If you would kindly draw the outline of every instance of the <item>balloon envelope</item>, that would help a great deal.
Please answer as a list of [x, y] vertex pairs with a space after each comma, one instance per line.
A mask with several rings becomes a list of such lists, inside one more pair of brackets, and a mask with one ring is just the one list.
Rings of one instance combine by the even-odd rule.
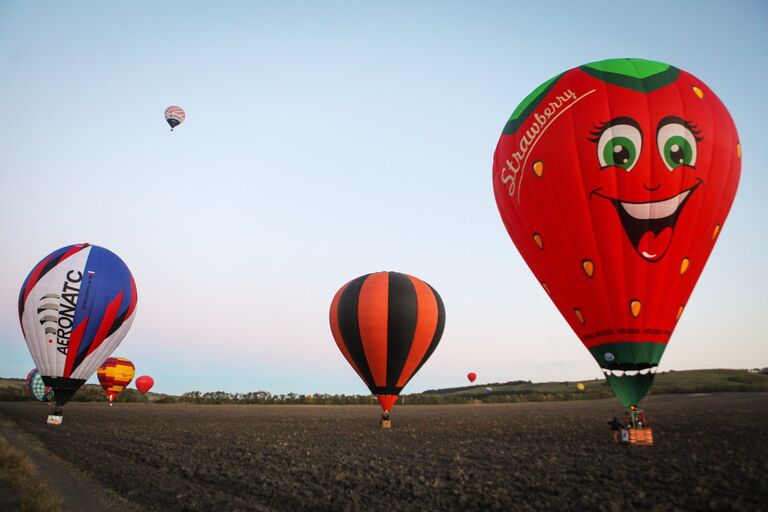
[[49, 401], [53, 399], [53, 391], [50, 387], [45, 385], [37, 368], [33, 368], [28, 374], [26, 378], [27, 387], [34, 398], [39, 401]]
[[165, 118], [167, 122], [170, 126], [172, 131], [177, 126], [181, 124], [184, 120], [186, 116], [185, 112], [182, 108], [178, 106], [173, 105], [166, 108], [164, 114]]
[[560, 312], [602, 368], [615, 394], [627, 406], [637, 404], [648, 390], [661, 357], [727, 217], [739, 182], [741, 150], [738, 135], [729, 113], [711, 89], [695, 76], [668, 64], [638, 59], [611, 59], [573, 68], [542, 84], [518, 106], [504, 128], [494, 155], [493, 188], [500, 215], [515, 245]]
[[467, 375], [467, 377], [470, 382], [474, 382], [475, 381], [477, 376], [476, 374], [477, 373], [471, 372]]
[[78, 244], [61, 248], [48, 255], [34, 267], [22, 285], [19, 297], [19, 318], [27, 345], [45, 384], [52, 388], [58, 405], [64, 405], [120, 343], [128, 331], [133, 320], [137, 299], [136, 287], [133, 277], [123, 261], [107, 249], [87, 244]]
[[109, 357], [97, 371], [98, 379], [110, 402], [123, 391], [125, 387], [129, 385], [135, 374], [135, 368], [132, 362], [128, 359], [116, 357]]
[[152, 377], [145, 375], [143, 375], [136, 378], [135, 385], [138, 390], [143, 394], [147, 393], [154, 385], [154, 381]]
[[335, 341], [344, 356], [378, 400], [383, 410], [388, 413], [403, 388], [432, 354], [439, 342], [443, 332], [445, 320], [445, 312], [442, 300], [437, 292], [428, 284], [412, 276], [395, 272], [379, 272], [362, 276], [347, 283], [336, 294], [330, 307], [330, 324]]

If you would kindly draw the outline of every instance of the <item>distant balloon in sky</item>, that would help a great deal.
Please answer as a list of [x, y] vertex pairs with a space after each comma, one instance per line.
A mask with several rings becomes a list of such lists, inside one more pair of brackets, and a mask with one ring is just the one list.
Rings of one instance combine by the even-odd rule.
[[114, 399], [119, 394], [129, 385], [135, 374], [135, 368], [132, 362], [128, 359], [117, 357], [109, 357], [97, 371], [98, 379], [107, 396], [111, 406]]
[[143, 375], [136, 378], [135, 385], [137, 389], [138, 389], [140, 393], [145, 394], [153, 387], [154, 381], [152, 377], [145, 375]]
[[394, 272], [379, 272], [358, 277], [346, 284], [335, 294], [330, 309], [330, 324], [333, 335], [341, 352], [378, 400], [384, 412], [388, 413], [402, 389], [431, 355], [439, 343], [445, 325], [445, 311], [441, 297], [430, 285], [410, 275]]
[[477, 376], [476, 373], [473, 372], [469, 372], [467, 376], [468, 380], [472, 383], [476, 380]]
[[577, 383], [576, 388], [577, 386], [578, 391], [583, 392], [585, 390], [585, 386], [584, 384], [580, 382], [581, 383]]
[[671, 65], [640, 59], [612, 59], [587, 64], [562, 73], [536, 88], [515, 110], [503, 130], [494, 155], [493, 184], [497, 205], [510, 237], [547, 294], [603, 370], [613, 391], [626, 407], [637, 405], [650, 388], [660, 359], [722, 229], [737, 190], [741, 164], [741, 146], [732, 118], [714, 92], [698, 78]]
[[184, 110], [181, 107], [173, 105], [166, 108], [164, 114], [165, 118], [167, 122], [171, 127], [171, 131], [185, 120], [186, 115]]
[[33, 368], [27, 375], [26, 380], [27, 387], [34, 398], [39, 401], [49, 401], [53, 399], [53, 391], [50, 387], [45, 385], [37, 368]]
[[104, 248], [87, 244], [78, 244], [61, 248], [48, 255], [33, 268], [21, 287], [18, 304], [21, 327], [29, 349], [45, 384], [53, 389], [57, 406], [55, 414], [60, 414], [60, 409], [122, 341], [133, 321], [137, 298], [135, 282], [125, 263], [115, 254]]

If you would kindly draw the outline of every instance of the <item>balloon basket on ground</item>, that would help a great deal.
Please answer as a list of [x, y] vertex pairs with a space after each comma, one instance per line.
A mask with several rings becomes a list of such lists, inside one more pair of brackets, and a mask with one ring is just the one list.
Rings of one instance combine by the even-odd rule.
[[391, 429], [392, 425], [391, 419], [389, 418], [388, 414], [383, 414], [379, 424], [382, 429]]
[[52, 414], [47, 416], [47, 424], [54, 425], [59, 425], [61, 424], [63, 420], [63, 416], [61, 415], [56, 415]]
[[61, 405], [56, 404], [53, 409], [51, 413], [47, 417], [47, 424], [54, 425], [60, 425], [63, 420], [63, 414]]
[[625, 427], [620, 430], [620, 440], [621, 444], [627, 444], [631, 446], [653, 446], [654, 442], [653, 437], [653, 430], [648, 424], [644, 411], [640, 410], [635, 406], [631, 406], [626, 413], [626, 417], [627, 423]]
[[633, 446], [653, 446], [653, 433], [651, 427], [647, 427], [633, 428], [631, 427], [627, 429], [628, 431], [628, 443]]

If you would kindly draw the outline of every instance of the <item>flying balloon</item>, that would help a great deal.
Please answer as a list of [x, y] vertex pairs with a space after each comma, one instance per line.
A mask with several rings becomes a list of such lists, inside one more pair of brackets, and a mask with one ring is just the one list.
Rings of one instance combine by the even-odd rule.
[[330, 307], [330, 326], [337, 345], [349, 363], [377, 398], [386, 418], [399, 393], [431, 355], [437, 346], [444, 330], [445, 312], [441, 297], [430, 285], [410, 275], [394, 272], [379, 272], [358, 277], [346, 284], [336, 294]]
[[132, 362], [128, 359], [116, 357], [109, 357], [97, 371], [97, 377], [108, 398], [111, 407], [114, 398], [119, 394], [129, 385], [135, 374], [135, 368]]
[[45, 402], [53, 399], [53, 391], [50, 387], [45, 385], [37, 368], [33, 368], [28, 374], [26, 378], [26, 384], [32, 395], [36, 400]]
[[576, 386], [578, 391], [582, 392], [585, 390], [585, 386], [583, 383], [579, 382]]
[[475, 381], [477, 376], [476, 373], [472, 372], [470, 372], [467, 376], [468, 380], [472, 383]]
[[142, 375], [137, 378], [135, 382], [136, 387], [140, 393], [145, 394], [153, 387], [154, 381], [152, 377], [146, 375]]
[[186, 115], [184, 110], [181, 107], [173, 105], [166, 108], [164, 114], [165, 118], [167, 122], [171, 127], [171, 131], [185, 120]]
[[637, 405], [651, 386], [660, 359], [727, 218], [739, 182], [741, 149], [736, 128], [726, 108], [708, 86], [692, 75], [669, 64], [639, 59], [613, 59], [587, 64], [562, 73], [536, 88], [515, 110], [503, 130], [494, 155], [493, 184], [497, 206], [510, 237], [547, 294], [603, 370], [614, 393], [626, 407]]
[[23, 283], [19, 297], [19, 317], [24, 337], [44, 383], [52, 388], [57, 402], [53, 417], [49, 417], [49, 422], [60, 423], [62, 407], [120, 343], [128, 331], [133, 320], [137, 299], [135, 282], [125, 263], [116, 255], [104, 248], [87, 244], [78, 244], [61, 248], [48, 255], [34, 267]]

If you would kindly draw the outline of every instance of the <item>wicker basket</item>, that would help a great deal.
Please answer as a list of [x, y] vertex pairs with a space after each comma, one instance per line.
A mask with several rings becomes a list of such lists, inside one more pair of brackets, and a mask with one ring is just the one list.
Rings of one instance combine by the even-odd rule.
[[653, 446], [653, 433], [651, 427], [643, 427], [641, 428], [629, 428], [629, 444], [639, 446]]

